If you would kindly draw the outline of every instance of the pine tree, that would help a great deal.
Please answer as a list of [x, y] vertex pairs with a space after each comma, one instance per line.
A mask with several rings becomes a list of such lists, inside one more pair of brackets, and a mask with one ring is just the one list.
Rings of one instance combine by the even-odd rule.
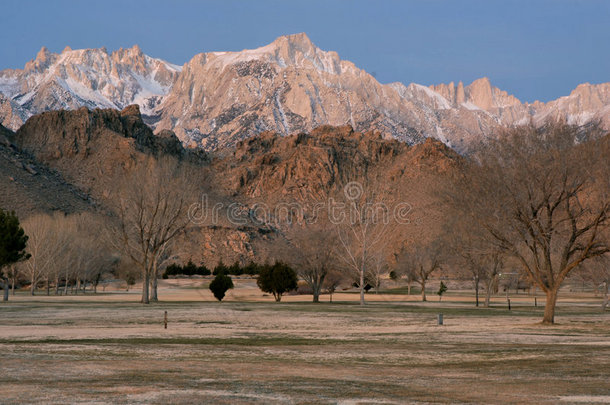
[[18, 219], [14, 212], [8, 212], [0, 209], [0, 276], [2, 277], [4, 293], [3, 301], [8, 301], [9, 281], [7, 276], [3, 271], [5, 267], [23, 260], [26, 260], [31, 256], [25, 251], [28, 238], [20, 224]]

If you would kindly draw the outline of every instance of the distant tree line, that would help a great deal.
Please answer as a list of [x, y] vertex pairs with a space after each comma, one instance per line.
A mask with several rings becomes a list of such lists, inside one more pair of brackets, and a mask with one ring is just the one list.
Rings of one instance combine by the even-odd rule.
[[173, 263], [167, 266], [162, 276], [163, 279], [166, 279], [170, 276], [189, 276], [198, 275], [205, 276], [213, 274], [205, 265], [196, 266], [193, 262], [189, 260], [187, 264], [181, 266], [180, 264]]
[[226, 265], [221, 261], [211, 270], [203, 264], [197, 266], [190, 260], [184, 265], [173, 263], [167, 266], [162, 276], [165, 280], [171, 276], [189, 276], [198, 275], [203, 276], [224, 274], [225, 275], [233, 275], [237, 276], [242, 275], [250, 275], [252, 276], [260, 274], [263, 269], [272, 265], [269, 264], [259, 264], [252, 261], [245, 265], [242, 265], [238, 260], [231, 265]]

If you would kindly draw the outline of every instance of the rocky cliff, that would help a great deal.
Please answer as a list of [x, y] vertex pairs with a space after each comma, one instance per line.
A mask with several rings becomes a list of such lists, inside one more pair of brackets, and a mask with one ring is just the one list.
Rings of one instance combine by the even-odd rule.
[[16, 211], [20, 217], [26, 217], [32, 213], [58, 211], [69, 213], [93, 210], [97, 210], [97, 205], [88, 194], [66, 181], [60, 173], [37, 160], [27, 152], [21, 149], [13, 143], [13, 133], [0, 125], [0, 208]]

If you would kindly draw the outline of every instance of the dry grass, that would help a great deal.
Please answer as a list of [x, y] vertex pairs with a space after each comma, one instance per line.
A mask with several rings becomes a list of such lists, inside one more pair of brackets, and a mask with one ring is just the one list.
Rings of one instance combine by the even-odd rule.
[[[590, 296], [570, 296], [561, 304], [556, 327], [539, 326], [542, 308], [529, 307], [527, 296], [510, 312], [503, 307], [474, 309], [462, 296], [448, 297], [447, 302], [415, 303], [369, 295], [371, 303], [363, 308], [351, 302], [353, 294], [340, 294], [335, 297], [340, 303], [316, 305], [296, 300], [310, 297], [289, 297], [288, 302], [276, 304], [263, 297], [245, 283], [231, 294], [230, 302], [183, 301], [203, 292], [165, 283], [160, 297], [171, 297], [174, 301], [145, 306], [136, 303], [137, 295], [118, 294], [80, 297], [19, 297], [0, 307], [0, 383], [3, 403], [79, 403], [156, 404], [179, 403], [339, 403], [344, 404], [377, 403], [608, 403], [610, 399], [610, 325], [608, 313], [602, 314]], [[445, 316], [445, 326], [436, 326], [436, 314], [441, 310]], [[162, 329], [163, 311], [169, 311], [169, 329]], [[253, 297], [252, 302], [243, 302], [244, 297]]]

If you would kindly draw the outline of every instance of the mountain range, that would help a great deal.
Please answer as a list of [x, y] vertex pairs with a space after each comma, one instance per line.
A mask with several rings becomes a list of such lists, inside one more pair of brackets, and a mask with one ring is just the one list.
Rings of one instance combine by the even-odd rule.
[[491, 135], [500, 128], [529, 123], [540, 125], [549, 119], [565, 119], [568, 123], [581, 125], [595, 120], [610, 129], [610, 83], [580, 85], [567, 96], [548, 102], [523, 103], [515, 97], [493, 86], [487, 78], [478, 79], [468, 85], [451, 83], [428, 86], [398, 83], [381, 84], [373, 76], [331, 51], [324, 51], [315, 46], [304, 33], [280, 37], [262, 48], [237, 52], [210, 52], [197, 54], [182, 67], [145, 55], [138, 46], [109, 53], [105, 48], [73, 50], [68, 47], [58, 55], [43, 47], [35, 58], [22, 69], [0, 70], [0, 124], [15, 131], [31, 116], [49, 110], [87, 108], [108, 108], [121, 109], [136, 103], [141, 110], [144, 122], [158, 131], [173, 130], [184, 146], [209, 150], [234, 146], [242, 139], [268, 130], [284, 135], [311, 131], [321, 125], [349, 125], [359, 132], [378, 131], [383, 137], [397, 139], [410, 144], [420, 143], [426, 138], [432, 137], [459, 151], [466, 150], [471, 143]]

